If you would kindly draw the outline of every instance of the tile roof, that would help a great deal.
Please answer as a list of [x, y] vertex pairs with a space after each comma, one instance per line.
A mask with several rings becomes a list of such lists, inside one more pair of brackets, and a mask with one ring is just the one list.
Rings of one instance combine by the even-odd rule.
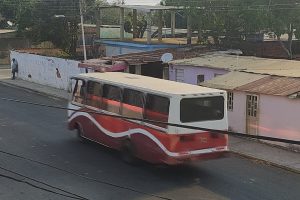
[[300, 78], [281, 77], [275, 76], [268, 76], [266, 77], [258, 80], [244, 85], [236, 88], [236, 90], [254, 93], [282, 96], [287, 96], [300, 92]]

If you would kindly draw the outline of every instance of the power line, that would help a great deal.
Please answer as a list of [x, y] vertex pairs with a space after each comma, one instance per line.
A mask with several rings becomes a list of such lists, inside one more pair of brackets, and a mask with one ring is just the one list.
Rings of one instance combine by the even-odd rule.
[[[277, 138], [265, 136], [255, 135], [250, 135], [243, 133], [238, 132], [228, 131], [198, 127], [185, 125], [170, 123], [160, 121], [145, 119], [141, 119], [137, 118], [127, 117], [100, 112], [92, 111], [82, 111], [80, 112], [85, 112], [91, 114], [95, 114], [99, 115], [108, 116], [121, 119], [132, 120], [151, 123], [156, 123], [165, 125], [170, 126], [182, 128], [197, 130], [205, 131], [227, 135], [237, 136], [246, 138], [250, 138], [264, 140], [269, 141], [280, 142], [289, 144], [293, 144], [300, 145], [300, 141], [291, 140], [287, 139]], [[13, 102], [18, 103], [26, 104], [30, 105], [43, 107], [56, 109], [65, 110], [78, 112], [78, 110], [64, 107], [44, 104], [39, 103], [31, 102], [15, 99], [5, 98], [1, 97], [0, 100]]]
[[[32, 178], [16, 172], [0, 166], [0, 170], [1, 168], [2, 170], [19, 176], [23, 178], [24, 179], [18, 179], [7, 175], [1, 174], [0, 175], [2, 177], [15, 181], [19, 182], [24, 183], [35, 188], [40, 189], [47, 192], [52, 193], [57, 195], [74, 199], [83, 200], [89, 200], [86, 198], [81, 196], [67, 191], [62, 189], [48, 184]], [[43, 188], [45, 187], [38, 186], [25, 180], [25, 179], [30, 180], [32, 181], [48, 187], [54, 189], [64, 192], [65, 194], [61, 193], [49, 189]]]
[[58, 170], [75, 176], [99, 183], [101, 184], [110, 186], [121, 189], [126, 190], [140, 194], [154, 197], [159, 199], [168, 200], [172, 200], [172, 199], [157, 195], [137, 190], [137, 189], [119, 185], [105, 181], [100, 180], [83, 175], [79, 174], [78, 173], [63, 169], [60, 168], [46, 163], [28, 158], [27, 158], [23, 156], [11, 153], [1, 150], [0, 149], [0, 153], [14, 157], [38, 164], [44, 166]]

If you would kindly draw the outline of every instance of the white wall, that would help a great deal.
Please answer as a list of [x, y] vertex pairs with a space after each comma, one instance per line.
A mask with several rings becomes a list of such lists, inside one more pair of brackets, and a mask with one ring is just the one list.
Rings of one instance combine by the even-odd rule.
[[[18, 78], [28, 81], [61, 89], [67, 90], [68, 86], [68, 81], [71, 76], [76, 75], [80, 73], [84, 73], [86, 69], [78, 68], [78, 61], [64, 59], [52, 57], [41, 56], [32, 54], [24, 53], [20, 53], [16, 51], [11, 51], [10, 59], [14, 58], [17, 60], [19, 69]], [[59, 77], [57, 73], [57, 69], [61, 76]]]
[[233, 111], [228, 111], [228, 120], [229, 126], [232, 131], [244, 133], [246, 132], [246, 96], [244, 92], [234, 92], [233, 97]]

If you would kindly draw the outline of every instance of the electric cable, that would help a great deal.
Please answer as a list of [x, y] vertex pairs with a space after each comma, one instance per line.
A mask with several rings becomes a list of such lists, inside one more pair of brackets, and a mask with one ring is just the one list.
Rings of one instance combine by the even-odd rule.
[[[14, 157], [21, 159], [44, 166], [58, 170], [75, 176], [86, 179], [87, 180], [93, 181], [101, 184], [110, 186], [121, 189], [133, 192], [140, 194], [154, 197], [160, 199], [168, 200], [172, 200], [172, 199], [149, 193], [143, 192], [133, 188], [119, 185], [105, 181], [101, 181], [101, 180], [89, 177], [84, 175], [78, 174], [78, 173], [63, 169], [46, 163], [28, 158], [27, 158], [23, 156], [11, 153], [6, 151], [0, 150], [0, 153]], [[1, 170], [1, 166], [0, 168]]]
[[[0, 176], [15, 181], [22, 183], [24, 183], [35, 188], [40, 189], [47, 192], [52, 193], [57, 195], [66, 197], [74, 199], [83, 200], [89, 200], [86, 198], [81, 196], [67, 191], [57, 187], [49, 185], [49, 184], [43, 182], [32, 178], [21, 174], [11, 170], [5, 168], [1, 166], [0, 165], [0, 169], [2, 169], [2, 170], [19, 176], [23, 178], [24, 179], [19, 179], [6, 175], [0, 173]], [[41, 187], [29, 182], [25, 180], [27, 179], [40, 184], [48, 187], [54, 189], [64, 192], [65, 194], [61, 193], [48, 189]]]
[[[269, 141], [280, 142], [289, 144], [293, 144], [300, 145], [300, 141], [291, 140], [287, 139], [270, 137], [266, 136], [254, 135], [250, 135], [243, 133], [224, 130], [220, 130], [207, 128], [199, 127], [192, 126], [165, 122], [153, 120], [128, 117], [120, 116], [121, 115], [108, 114], [103, 112], [91, 111], [79, 111], [82, 112], [88, 113], [90, 114], [94, 114], [113, 117], [122, 119], [138, 121], [142, 122], [155, 123], [176, 127], [189, 129], [205, 131], [222, 134], [229, 135], [237, 136], [247, 138], [251, 138]], [[24, 104], [37, 106], [50, 108], [64, 110], [79, 112], [78, 111], [77, 109], [73, 109], [61, 106], [50, 105], [33, 102], [26, 101], [1, 97], [0, 100], [7, 101]]]

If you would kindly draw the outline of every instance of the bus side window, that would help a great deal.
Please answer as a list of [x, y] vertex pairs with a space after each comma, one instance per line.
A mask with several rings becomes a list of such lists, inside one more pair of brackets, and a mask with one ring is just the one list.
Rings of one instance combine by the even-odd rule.
[[94, 106], [92, 107], [100, 108], [102, 101], [102, 96], [101, 98], [102, 91], [101, 84], [96, 82], [90, 81], [88, 81], [87, 86], [87, 105]]
[[73, 99], [71, 99], [75, 102], [82, 104], [84, 104], [85, 98], [85, 82], [82, 80], [77, 80], [77, 82], [76, 82], [73, 94]]
[[[169, 113], [169, 109], [170, 101], [168, 98], [159, 96], [157, 95], [147, 94], [146, 101], [145, 111], [144, 118], [146, 119], [164, 122], [168, 122]], [[167, 126], [167, 125], [156, 123], [154, 123], [155, 125], [166, 128]]]
[[122, 89], [116, 86], [106, 84], [104, 85], [103, 86], [103, 92], [102, 109], [104, 110], [118, 114], [120, 114], [120, 110], [122, 93]]
[[143, 115], [144, 99], [144, 95], [142, 92], [130, 89], [124, 89], [123, 93], [122, 112], [121, 114], [126, 117], [136, 118], [141, 119], [143, 119]]

